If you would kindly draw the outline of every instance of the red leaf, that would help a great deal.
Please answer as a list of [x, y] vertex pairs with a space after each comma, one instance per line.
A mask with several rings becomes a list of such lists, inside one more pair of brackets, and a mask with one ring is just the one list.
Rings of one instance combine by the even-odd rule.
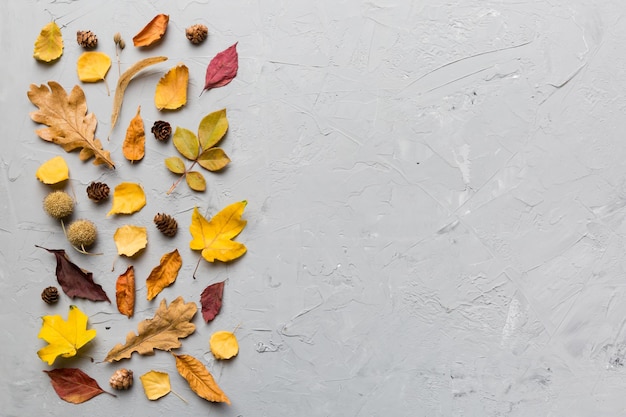
[[82, 403], [100, 394], [105, 393], [114, 396], [116, 395], [107, 392], [102, 389], [95, 380], [79, 369], [75, 368], [63, 368], [61, 369], [54, 369], [50, 371], [44, 371], [51, 379], [51, 383], [58, 396], [65, 401], [76, 404]]
[[110, 300], [101, 286], [93, 281], [93, 274], [82, 269], [70, 261], [64, 250], [49, 249], [35, 245], [38, 247], [46, 250], [55, 255], [57, 261], [56, 270], [57, 279], [63, 290], [69, 297], [74, 298], [76, 297], [88, 299], [94, 301], [108, 301], [110, 304]]
[[238, 70], [238, 55], [236, 50], [237, 42], [230, 47], [216, 55], [209, 64], [206, 71], [205, 84], [203, 91], [206, 90], [223, 86], [229, 84], [236, 75]]
[[202, 314], [204, 319], [207, 323], [215, 318], [221, 309], [224, 285], [224, 282], [219, 282], [214, 284], [210, 285], [202, 291], [201, 298]]

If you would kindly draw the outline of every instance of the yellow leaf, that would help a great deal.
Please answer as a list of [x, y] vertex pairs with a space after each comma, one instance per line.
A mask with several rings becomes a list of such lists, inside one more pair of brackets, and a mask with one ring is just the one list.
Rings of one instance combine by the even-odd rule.
[[58, 25], [54, 22], [50, 22], [42, 28], [40, 33], [35, 42], [33, 57], [39, 61], [50, 62], [57, 59], [62, 55], [64, 46], [61, 31]]
[[130, 257], [134, 255], [147, 246], [147, 229], [144, 227], [129, 225], [125, 225], [115, 230], [114, 239], [117, 249], [119, 255], [124, 255]]
[[127, 130], [125, 139], [123, 143], [123, 154], [130, 162], [141, 160], [145, 155], [145, 133], [144, 124], [140, 114], [141, 107], [139, 106], [135, 117], [131, 121]]
[[146, 396], [150, 400], [156, 400], [166, 395], [171, 392], [171, 388], [169, 376], [167, 373], [151, 370], [140, 377]]
[[195, 358], [189, 355], [179, 355], [173, 354], [176, 360], [176, 366], [180, 375], [187, 380], [192, 390], [202, 398], [212, 402], [224, 402], [230, 405], [230, 400], [217, 384], [211, 374], [203, 364]]
[[60, 315], [47, 315], [43, 317], [43, 324], [38, 337], [47, 341], [49, 345], [39, 350], [37, 355], [51, 366], [58, 356], [69, 357], [76, 355], [77, 351], [96, 336], [96, 329], [86, 330], [88, 317], [75, 306], [71, 305], [68, 316], [67, 322]]
[[185, 168], [183, 160], [177, 157], [170, 157], [165, 159], [165, 164], [168, 169], [172, 172], [178, 174], [182, 174], [185, 172]]
[[210, 171], [216, 171], [220, 170], [226, 166], [230, 161], [229, 157], [226, 154], [221, 148], [214, 147], [206, 150], [199, 156], [197, 161], [199, 165], [206, 169]]
[[210, 339], [210, 349], [214, 356], [218, 359], [229, 359], [237, 355], [239, 349], [237, 340], [235, 336], [232, 332], [224, 331], [219, 331], [214, 333], [213, 333]]
[[107, 214], [107, 216], [113, 214], [131, 214], [138, 211], [146, 205], [146, 198], [142, 186], [136, 183], [124, 182], [116, 186], [114, 191], [113, 198], [112, 208]]
[[197, 191], [204, 191], [206, 188], [206, 182], [204, 176], [200, 172], [194, 171], [189, 171], [186, 176], [186, 181], [188, 185], [192, 190]]
[[147, 290], [147, 299], [151, 300], [157, 295], [166, 287], [172, 284], [176, 279], [179, 271], [182, 266], [182, 259], [177, 249], [162, 256], [159, 265], [152, 270], [146, 282]]
[[225, 262], [236, 259], [246, 253], [246, 247], [241, 243], [230, 240], [239, 234], [245, 228], [247, 221], [240, 219], [247, 202], [241, 201], [228, 206], [215, 215], [209, 222], [200, 213], [197, 207], [194, 208], [190, 228], [192, 239], [190, 243], [190, 248], [194, 250], [201, 250], [203, 258], [212, 263], [215, 259]]
[[196, 135], [191, 131], [185, 128], [177, 127], [174, 133], [173, 138], [173, 143], [176, 148], [182, 155], [191, 160], [195, 160], [198, 156], [200, 147], [199, 141]]
[[111, 65], [111, 59], [107, 54], [100, 52], [85, 52], [77, 59], [77, 71], [79, 79], [84, 82], [97, 82], [105, 79], [105, 77]]
[[42, 182], [46, 184], [56, 184], [68, 179], [69, 177], [69, 169], [64, 159], [60, 156], [57, 156], [43, 163], [36, 172], [36, 177]]
[[187, 91], [189, 75], [189, 69], [183, 64], [178, 64], [178, 65], [169, 70], [159, 81], [156, 87], [155, 96], [155, 105], [160, 110], [167, 109], [172, 110], [177, 109], [186, 104], [187, 100]]
[[198, 136], [202, 149], [206, 150], [216, 145], [224, 136], [229, 126], [226, 114], [226, 108], [209, 114], [202, 119], [199, 125], [198, 132]]

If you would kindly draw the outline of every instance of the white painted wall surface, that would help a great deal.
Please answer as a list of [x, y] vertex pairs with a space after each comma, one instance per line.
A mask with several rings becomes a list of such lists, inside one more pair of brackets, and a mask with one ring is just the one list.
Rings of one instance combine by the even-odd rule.
[[[618, 1], [411, 1], [407, 0], [231, 1], [64, 1], [4, 0], [0, 25], [2, 134], [0, 160], [0, 325], [1, 331], [0, 402], [3, 416], [310, 416], [546, 416], [622, 416], [626, 414], [626, 260], [626, 167], [625, 122], [626, 98], [626, 4]], [[80, 53], [73, 34], [89, 28], [101, 38], [98, 50], [114, 55], [112, 35], [119, 30], [129, 46], [122, 53], [122, 69], [147, 56], [166, 54], [170, 60], [145, 72], [129, 85], [119, 124], [106, 143], [112, 101], [102, 84], [83, 84], [89, 108], [100, 120], [98, 131], [119, 167], [114, 171], [93, 166], [36, 137], [29, 113], [35, 109], [25, 96], [30, 84], [56, 80], [68, 89], [78, 83], [74, 65]], [[200, 357], [232, 400], [232, 406], [213, 405], [195, 396], [176, 372], [171, 356], [164, 352], [111, 364], [98, 362], [141, 321], [153, 315], [159, 299], [197, 301], [204, 286], [227, 279], [222, 313], [208, 326], [196, 315], [197, 330], [178, 351]], [[173, 388], [189, 401], [186, 405], [172, 394], [156, 402], [147, 401], [139, 384], [115, 398], [103, 395], [81, 405], [65, 404], [53, 391], [36, 352], [46, 343], [37, 338], [43, 314], [65, 314], [71, 302], [87, 313], [98, 335], [85, 350], [96, 362], [83, 357], [54, 363], [82, 368], [104, 387], [115, 368], [128, 367], [138, 376], [152, 369], [170, 372]], [[204, 114], [226, 107], [231, 128], [222, 145], [233, 161], [225, 173], [209, 176], [209, 191], [198, 195], [182, 185], [169, 197], [165, 193], [175, 178], [163, 167], [163, 159], [177, 154], [171, 143], [159, 144], [148, 133], [146, 160], [131, 166], [122, 157], [121, 142], [139, 104], [147, 129], [158, 118], [194, 130]], [[66, 297], [52, 308], [39, 299], [42, 289], [55, 283], [53, 257], [33, 245], [67, 249], [72, 261], [91, 271], [111, 297], [118, 274], [134, 263], [138, 282], [137, 314], [129, 321], [111, 305]], [[71, 186], [78, 199], [77, 217], [90, 217], [100, 228], [99, 257], [87, 257], [71, 251], [58, 225], [40, 209], [48, 188], [34, 178], [38, 165], [58, 154], [70, 164]], [[242, 198], [248, 200], [246, 230], [239, 236], [249, 251], [240, 261], [225, 266], [201, 263], [197, 280], [191, 278], [198, 256], [188, 248], [191, 211], [195, 205], [212, 213]], [[94, 179], [113, 185], [126, 180], [142, 182], [149, 204], [130, 218], [107, 218], [108, 204], [97, 206], [88, 201], [84, 189]], [[152, 105], [154, 86], [162, 74], [179, 61], [190, 67], [189, 102], [181, 112], [161, 113]], [[241, 68], [232, 84], [199, 96], [209, 58], [237, 41]], [[163, 254], [177, 247], [185, 261], [179, 279], [153, 302], [146, 301], [144, 280]], [[62, 26], [66, 51], [58, 63], [43, 66], [31, 57], [38, 30], [53, 17]], [[135, 260], [117, 259], [112, 235], [119, 224], [144, 224], [150, 229], [148, 249]], [[132, 48], [131, 37], [158, 12], [171, 15], [167, 36], [159, 46], [145, 52]], [[215, 362], [207, 346], [212, 331], [236, 328], [242, 351], [231, 362]], [[150, 223], [157, 212], [174, 214], [182, 228], [174, 241], [162, 237]], [[184, 37], [184, 28], [198, 22], [209, 26], [209, 41], [194, 49]], [[113, 90], [118, 73], [115, 64], [107, 77]]]

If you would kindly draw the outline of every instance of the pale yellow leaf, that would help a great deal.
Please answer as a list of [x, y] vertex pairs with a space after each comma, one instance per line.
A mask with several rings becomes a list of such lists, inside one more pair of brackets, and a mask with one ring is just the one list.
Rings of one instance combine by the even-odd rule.
[[178, 65], [170, 69], [159, 81], [156, 87], [155, 96], [154, 98], [156, 107], [160, 110], [166, 109], [171, 110], [178, 109], [187, 103], [187, 91], [189, 75], [189, 69], [183, 64], [178, 64]]
[[156, 400], [166, 395], [171, 392], [171, 385], [168, 373], [151, 370], [140, 377], [146, 396], [150, 400]]
[[68, 179], [69, 177], [69, 169], [64, 159], [60, 156], [57, 156], [43, 163], [36, 172], [36, 177], [42, 182], [50, 185], [59, 183]]
[[143, 188], [138, 183], [123, 182], [116, 186], [113, 195], [113, 201], [111, 210], [108, 212], [107, 216], [113, 214], [131, 214], [138, 211], [145, 206], [146, 202], [145, 194]]
[[77, 59], [77, 71], [79, 79], [84, 82], [97, 82], [105, 79], [106, 74], [111, 66], [111, 59], [107, 54], [100, 52], [89, 51], [91, 52], [85, 52]]
[[130, 257], [134, 255], [147, 246], [147, 231], [146, 227], [130, 225], [125, 225], [115, 230], [114, 239], [117, 249], [119, 255], [124, 255]]
[[234, 333], [227, 331], [218, 331], [213, 333], [210, 339], [210, 349], [216, 359], [229, 359], [237, 355], [239, 350], [238, 342]]
[[33, 57], [38, 60], [45, 62], [50, 62], [56, 60], [62, 55], [64, 46], [61, 31], [58, 25], [54, 22], [50, 22], [41, 29], [40, 33], [35, 42]]
[[186, 176], [186, 181], [188, 185], [192, 190], [197, 191], [204, 191], [206, 188], [206, 181], [204, 177], [200, 172], [194, 171], [189, 171]]
[[148, 46], [156, 42], [161, 39], [167, 30], [169, 19], [169, 15], [159, 14], [152, 19], [142, 30], [133, 37], [133, 42], [135, 47]]

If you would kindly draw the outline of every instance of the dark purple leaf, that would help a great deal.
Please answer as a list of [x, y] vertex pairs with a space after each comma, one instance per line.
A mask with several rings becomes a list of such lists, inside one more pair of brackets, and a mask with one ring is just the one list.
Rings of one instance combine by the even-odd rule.
[[219, 282], [208, 286], [201, 294], [201, 299], [202, 313], [204, 320], [208, 323], [216, 317], [220, 310], [222, 305], [222, 301], [224, 286], [224, 282]]

